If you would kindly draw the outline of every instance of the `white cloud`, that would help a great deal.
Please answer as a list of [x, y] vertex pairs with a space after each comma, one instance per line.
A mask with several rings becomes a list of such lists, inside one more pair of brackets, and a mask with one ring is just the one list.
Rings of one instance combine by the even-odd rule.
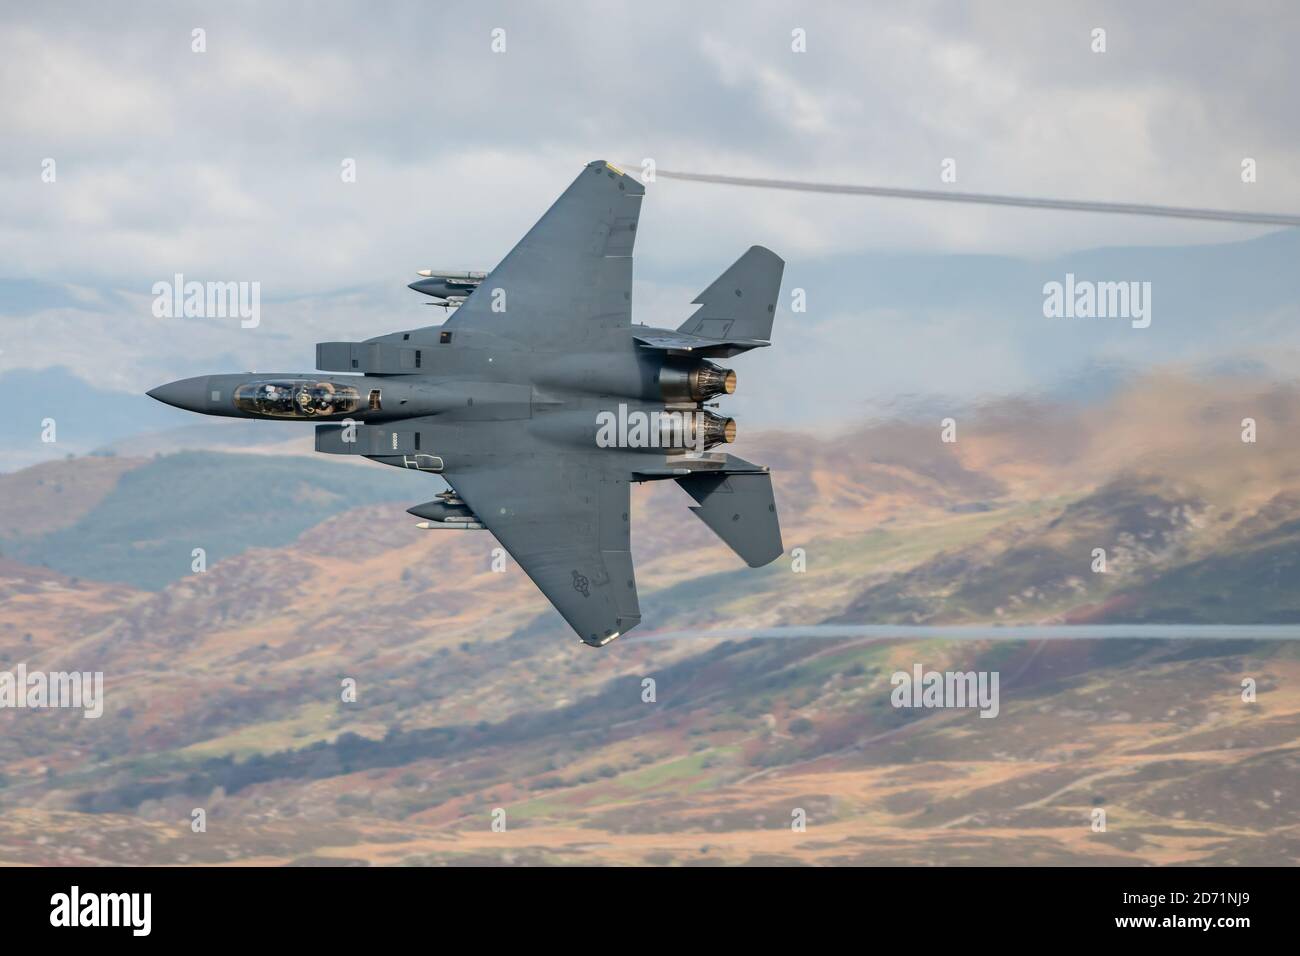
[[[944, 2], [881, 8], [763, 3], [683, 3], [450, 6], [333, 4], [304, 17], [298, 8], [254, 4], [109, 6], [97, 3], [12, 7], [0, 15], [0, 126], [7, 134], [0, 166], [0, 278], [45, 280], [144, 292], [177, 271], [199, 279], [260, 280], [270, 318], [266, 335], [158, 328], [132, 313], [105, 324], [97, 314], [66, 308], [7, 325], [3, 367], [128, 353], [114, 374], [133, 389], [167, 377], [167, 368], [208, 354], [303, 365], [313, 340], [362, 337], [434, 319], [402, 287], [419, 267], [491, 268], [589, 159], [656, 159], [662, 167], [929, 188], [938, 186], [941, 159], [956, 158], [959, 190], [1300, 211], [1300, 136], [1291, 99], [1300, 77], [1291, 42], [1300, 12], [1284, 4], [1257, 18], [1211, 4], [1178, 11], [1113, 2], [1060, 8], [1034, 3], [976, 7]], [[752, 243], [766, 244], [795, 264], [878, 251], [973, 252], [1042, 257], [1093, 246], [1216, 242], [1259, 234], [1251, 227], [753, 191], [660, 180], [648, 190], [638, 241], [637, 320], [674, 324], [689, 311], [688, 299]], [[882, 390], [901, 384], [905, 347], [869, 337], [873, 290], [863, 289], [861, 310], [810, 323], [811, 341], [834, 351], [843, 336], [883, 358]], [[998, 357], [1007, 345], [950, 332], [976, 361], [936, 358], [933, 379], [1020, 381], [1020, 361]], [[1109, 28], [1110, 52], [1091, 54], [1087, 31], [1098, 22]], [[1260, 160], [1260, 182], [1245, 187], [1237, 172], [1245, 154]], [[356, 299], [314, 294], [356, 287], [393, 290]], [[508, 53], [492, 54], [488, 31], [507, 29]], [[191, 53], [190, 30], [207, 29], [208, 53]], [[808, 30], [808, 53], [789, 50], [795, 25]], [[57, 159], [58, 183], [42, 184], [40, 161]], [[757, 358], [777, 376], [790, 372], [782, 356]], [[357, 183], [339, 180], [344, 157], [357, 160]], [[155, 356], [129, 354], [146, 342]]]
[[[0, 236], [0, 258], [13, 274], [52, 277], [89, 269], [104, 279], [140, 281], [172, 264], [278, 277], [304, 293], [321, 286], [306, 263], [326, 263], [339, 285], [366, 281], [451, 236], [477, 266], [501, 255], [587, 159], [655, 157], [664, 166], [922, 187], [937, 186], [941, 159], [958, 160], [958, 189], [1227, 207], [1300, 208], [1300, 139], [1281, 89], [1297, 85], [1300, 69], [1286, 54], [1286, 24], [1300, 23], [1300, 12], [1279, 6], [1271, 22], [1211, 6], [1183, 16], [1113, 4], [1050, 12], [1029, 3], [975, 12], [947, 2], [887, 9], [747, 4], [616, 7], [590, 2], [547, 8], [452, 5], [435, 18], [422, 5], [332, 7], [304, 19], [289, 8], [144, 6], [127, 15], [94, 5], [9, 11], [0, 38], [0, 120], [12, 139], [1, 200], [17, 217]], [[646, 263], [673, 265], [747, 244], [743, 232], [786, 237], [793, 254], [885, 248], [1049, 254], [1073, 247], [1131, 242], [1209, 242], [1253, 234], [1251, 228], [861, 199], [792, 197], [697, 185], [660, 183], [646, 204], [653, 243], [641, 243]], [[1258, 155], [1262, 178], [1248, 189], [1238, 181], [1240, 155]], [[1100, 57], [1087, 49], [1093, 22], [1107, 23], [1112, 49]], [[345, 192], [336, 173], [344, 156], [358, 160], [360, 181]], [[59, 185], [41, 184], [38, 161], [49, 154], [59, 160]], [[497, 24], [508, 30], [508, 53], [491, 54], [488, 31]], [[198, 23], [208, 30], [208, 53], [190, 52], [190, 30]], [[791, 27], [808, 30], [808, 53], [790, 52]]]

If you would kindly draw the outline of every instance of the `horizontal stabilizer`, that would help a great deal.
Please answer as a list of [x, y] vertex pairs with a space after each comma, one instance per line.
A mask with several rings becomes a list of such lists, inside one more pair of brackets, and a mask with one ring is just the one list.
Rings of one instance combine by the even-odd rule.
[[634, 338], [640, 345], [647, 348], [684, 353], [690, 353], [696, 356], [709, 358], [716, 357], [726, 358], [751, 349], [769, 346], [770, 342], [758, 339], [715, 339], [669, 330], [647, 328], [644, 332], [635, 333]]
[[699, 505], [690, 509], [723, 540], [732, 550], [752, 567], [765, 565], [781, 555], [783, 548], [770, 476], [766, 471], [755, 471], [700, 473], [677, 479], [679, 484]]
[[708, 453], [698, 456], [684, 456], [671, 458], [664, 465], [639, 468], [631, 473], [631, 480], [639, 482], [672, 478], [679, 478], [702, 474], [766, 474], [770, 471], [766, 466], [758, 465], [731, 454]]
[[770, 250], [760, 246], [753, 246], [693, 301], [701, 307], [678, 328], [677, 332], [719, 341], [753, 341], [770, 342], [775, 309], [782, 281], [784, 261]]

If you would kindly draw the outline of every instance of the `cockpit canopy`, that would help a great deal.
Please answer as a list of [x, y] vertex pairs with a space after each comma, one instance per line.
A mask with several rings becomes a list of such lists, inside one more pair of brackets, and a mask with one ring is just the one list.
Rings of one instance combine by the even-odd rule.
[[239, 411], [254, 415], [282, 418], [316, 418], [353, 413], [361, 409], [362, 399], [359, 390], [353, 386], [329, 381], [297, 380], [277, 380], [242, 384], [235, 389], [234, 404]]

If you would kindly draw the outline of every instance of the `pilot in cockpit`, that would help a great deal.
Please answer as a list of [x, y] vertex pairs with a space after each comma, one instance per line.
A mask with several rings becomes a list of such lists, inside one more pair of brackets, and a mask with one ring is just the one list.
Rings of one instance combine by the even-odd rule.
[[296, 395], [296, 399], [300, 412], [307, 416], [329, 416], [335, 414], [333, 384], [329, 382], [321, 382], [313, 384], [303, 384]]
[[259, 388], [256, 397], [257, 404], [262, 412], [269, 414], [282, 414], [287, 411], [291, 410], [290, 397], [287, 390], [279, 387], [273, 383], [266, 383]]
[[260, 416], [308, 418], [329, 417], [354, 411], [361, 405], [360, 393], [356, 388], [327, 381], [282, 381], [254, 383], [240, 386], [235, 390], [234, 403], [239, 410]]

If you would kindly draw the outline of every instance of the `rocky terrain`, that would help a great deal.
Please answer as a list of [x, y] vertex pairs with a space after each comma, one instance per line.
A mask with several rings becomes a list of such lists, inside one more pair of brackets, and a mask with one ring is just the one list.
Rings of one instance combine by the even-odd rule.
[[[1012, 401], [956, 413], [957, 442], [941, 442], [938, 422], [871, 422], [835, 439], [769, 432], [737, 450], [773, 466], [788, 556], [757, 572], [743, 567], [686, 509], [687, 496], [666, 482], [634, 490], [634, 543], [645, 624], [602, 651], [581, 646], [513, 563], [495, 573], [489, 533], [421, 533], [403, 509], [439, 491], [433, 479], [349, 495], [351, 477], [311, 478], [312, 460], [247, 454], [223, 472], [208, 452], [149, 458], [72, 458], [0, 477], [0, 669], [104, 671], [107, 703], [97, 721], [74, 711], [0, 710], [0, 863], [642, 863], [1091, 864], [1292, 863], [1300, 856], [1300, 801], [1295, 797], [1300, 736], [1300, 652], [1289, 642], [1194, 641], [719, 640], [708, 629], [827, 623], [1300, 623], [1300, 458], [1294, 453], [1300, 394], [1285, 386], [1167, 376], [1147, 379], [1094, 406]], [[889, 676], [920, 663], [928, 670], [996, 670], [1001, 682], [999, 715], [985, 720], [974, 709], [895, 709]], [[209, 548], [207, 571], [191, 572], [191, 548]], [[1242, 443], [1242, 419], [1256, 419], [1258, 441]], [[206, 832], [191, 829], [195, 808], [206, 811]]]

